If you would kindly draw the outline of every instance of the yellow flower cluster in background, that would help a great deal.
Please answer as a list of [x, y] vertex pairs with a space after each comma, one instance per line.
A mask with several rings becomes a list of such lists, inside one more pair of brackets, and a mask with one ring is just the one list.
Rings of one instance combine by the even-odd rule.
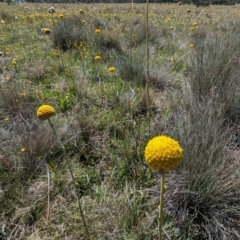
[[55, 115], [56, 113], [55, 109], [52, 106], [48, 105], [43, 105], [39, 107], [37, 111], [37, 116], [40, 120], [44, 121], [42, 120], [46, 120]]
[[182, 149], [177, 141], [167, 136], [163, 135], [155, 137], [149, 141], [145, 149], [145, 158], [147, 163], [152, 169], [157, 170], [170, 170], [176, 168], [179, 164], [183, 156], [183, 149]]
[[14, 57], [11, 62], [12, 65], [16, 65], [18, 58], [19, 57]]

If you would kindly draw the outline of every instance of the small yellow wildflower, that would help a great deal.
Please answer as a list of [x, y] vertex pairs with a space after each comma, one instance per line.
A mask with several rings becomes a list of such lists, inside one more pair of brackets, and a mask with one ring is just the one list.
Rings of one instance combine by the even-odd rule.
[[95, 60], [98, 61], [102, 60], [101, 59], [101, 56], [97, 55], [96, 57], [95, 55]]
[[9, 122], [9, 117], [7, 117], [3, 120], [7, 122], [8, 120]]
[[194, 48], [194, 44], [192, 44], [188, 47], [193, 48]]
[[61, 14], [60, 13], [59, 18], [63, 18], [64, 16], [65, 15]]
[[84, 20], [82, 20], [82, 24], [85, 25], [86, 21]]
[[173, 27], [172, 26], [168, 29], [173, 30]]
[[101, 30], [100, 29], [96, 29], [95, 32], [96, 34], [97, 32], [97, 34], [101, 32]]
[[37, 117], [41, 120], [43, 121], [48, 119], [56, 114], [56, 112], [54, 108], [52, 106], [48, 105], [43, 105], [39, 107], [37, 111]]
[[111, 73], [115, 72], [116, 68], [115, 70], [115, 67], [110, 67], [109, 70], [109, 72], [113, 72]]
[[21, 148], [21, 152], [25, 152], [27, 150], [25, 148]]
[[145, 150], [145, 158], [147, 163], [152, 169], [157, 170], [170, 170], [176, 168], [180, 162], [183, 156], [183, 149], [182, 149], [177, 141], [169, 137], [164, 135], [160, 135], [160, 136], [155, 137], [148, 142], [146, 147]]
[[11, 62], [12, 65], [16, 65], [18, 58], [19, 57], [14, 57]]
[[80, 9], [79, 12], [81, 14], [83, 14], [84, 13], [83, 9]]
[[191, 25], [195, 27], [196, 25], [197, 27], [197, 23], [195, 22]]
[[196, 29], [193, 27], [190, 28], [192, 32], [193, 31]]

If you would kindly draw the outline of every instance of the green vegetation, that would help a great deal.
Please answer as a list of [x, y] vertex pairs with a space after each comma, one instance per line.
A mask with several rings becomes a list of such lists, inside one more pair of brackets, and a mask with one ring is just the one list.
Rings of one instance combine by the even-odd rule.
[[[240, 238], [240, 157], [239, 118], [240, 94], [239, 73], [240, 39], [239, 8], [230, 6], [197, 7], [193, 5], [165, 4], [150, 4], [149, 11], [149, 88], [150, 106], [146, 91], [146, 4], [54, 4], [55, 13], [48, 13], [50, 4], [27, 3], [15, 4], [0, 3], [0, 238], [26, 240], [87, 239], [83, 221], [79, 213], [78, 196], [91, 239], [103, 240], [107, 239], [148, 240], [158, 239], [159, 185], [160, 174], [150, 169], [144, 160], [144, 150], [148, 140], [157, 135], [167, 135], [177, 140], [183, 149], [183, 158], [177, 170], [166, 172], [166, 189], [163, 213], [163, 238], [172, 240], [201, 239], [223, 239], [234, 240]], [[62, 145], [55, 137], [50, 125], [38, 119], [36, 113], [41, 104], [48, 104], [54, 107], [56, 114], [51, 121]], [[150, 134], [148, 123], [148, 110], [150, 114]], [[72, 173], [75, 181], [73, 185]]]

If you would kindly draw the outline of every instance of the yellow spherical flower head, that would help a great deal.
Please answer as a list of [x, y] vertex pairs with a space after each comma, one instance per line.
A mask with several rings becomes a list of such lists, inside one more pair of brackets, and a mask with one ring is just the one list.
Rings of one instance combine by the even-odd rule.
[[95, 59], [96, 61], [100, 61], [101, 60], [101, 56], [97, 55], [96, 54]]
[[97, 34], [101, 32], [101, 30], [100, 29], [96, 29], [95, 32], [96, 34], [97, 32]]
[[115, 67], [110, 67], [109, 70], [109, 72], [113, 72], [111, 73], [115, 72], [116, 68], [115, 70]]
[[56, 113], [55, 109], [52, 106], [48, 105], [43, 105], [39, 107], [37, 111], [37, 116], [40, 120], [44, 121], [42, 120], [46, 120], [55, 115]]
[[160, 136], [155, 137], [149, 141], [145, 149], [145, 158], [147, 163], [152, 169], [157, 170], [170, 170], [176, 168], [179, 164], [183, 156], [183, 149], [182, 149], [177, 141], [167, 136], [162, 135]]

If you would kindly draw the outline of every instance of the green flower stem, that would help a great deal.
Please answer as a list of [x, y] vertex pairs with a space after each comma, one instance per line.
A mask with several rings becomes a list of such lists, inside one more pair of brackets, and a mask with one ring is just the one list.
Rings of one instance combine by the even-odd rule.
[[46, 163], [47, 172], [48, 182], [48, 203], [47, 216], [47, 220], [49, 220], [50, 214], [50, 176], [48, 164]]
[[87, 225], [85, 219], [84, 213], [83, 212], [82, 207], [80, 203], [80, 199], [77, 187], [75, 180], [70, 162], [68, 156], [66, 152], [66, 149], [60, 140], [57, 134], [51, 121], [48, 118], [48, 121], [54, 134], [62, 149], [64, 153], [67, 163], [71, 176], [72, 180], [75, 190], [77, 198], [78, 205], [80, 214], [81, 217], [84, 225], [86, 235], [88, 240], [92, 239], [90, 237], [90, 236]]
[[158, 224], [159, 236], [159, 240], [162, 240], [162, 230], [163, 214], [163, 202], [164, 198], [165, 186], [164, 188], [165, 180], [165, 172], [163, 169], [161, 172], [160, 170], [161, 176], [161, 184], [160, 197], [159, 218]]

